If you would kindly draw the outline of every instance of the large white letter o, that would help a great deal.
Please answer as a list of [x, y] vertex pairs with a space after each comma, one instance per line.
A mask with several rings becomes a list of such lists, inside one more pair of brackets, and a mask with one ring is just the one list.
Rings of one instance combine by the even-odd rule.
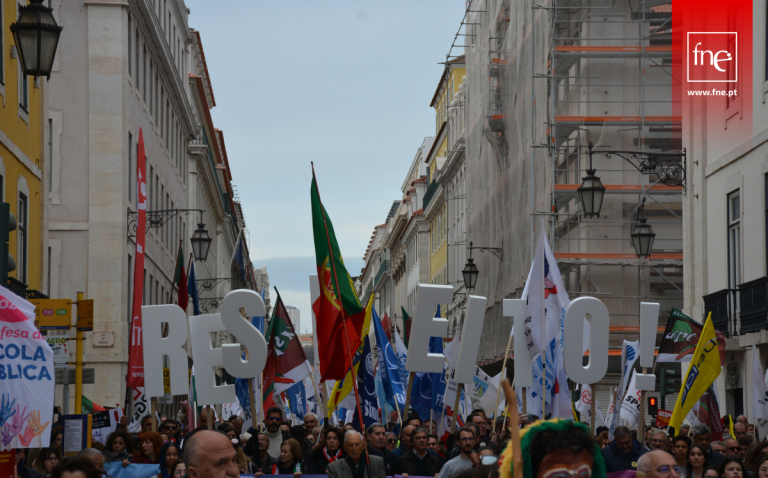
[[[599, 300], [593, 297], [582, 297], [576, 299], [569, 304], [566, 310], [564, 328], [564, 367], [568, 378], [577, 383], [586, 384], [593, 384], [601, 381], [608, 369], [609, 323], [609, 315], [606, 306]], [[585, 315], [590, 317], [590, 332], [589, 361], [586, 367], [583, 366], [583, 347], [584, 319]]]

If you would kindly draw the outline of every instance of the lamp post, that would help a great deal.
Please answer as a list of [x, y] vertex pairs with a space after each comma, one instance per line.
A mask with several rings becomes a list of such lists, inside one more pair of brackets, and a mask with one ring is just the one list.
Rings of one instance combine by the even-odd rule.
[[49, 80], [59, 39], [63, 27], [58, 25], [52, 13], [52, 8], [43, 5], [43, 0], [29, 0], [31, 4], [21, 7], [18, 20], [10, 26], [18, 52], [22, 70], [25, 75], [37, 77], [45, 75]]
[[470, 290], [475, 288], [479, 272], [472, 257], [472, 250], [477, 249], [481, 251], [485, 251], [490, 252], [503, 262], [503, 240], [501, 248], [487, 247], [477, 247], [473, 246], [473, 242], [470, 242], [468, 262], [466, 264], [462, 272], [466, 289]]
[[652, 231], [651, 226], [646, 223], [647, 219], [644, 212], [645, 197], [644, 197], [638, 211], [637, 223], [633, 226], [633, 230], [631, 234], [632, 243], [638, 258], [642, 257], [649, 258], [651, 254], [656, 234]]
[[595, 216], [599, 217], [604, 195], [606, 189], [600, 180], [600, 178], [595, 175], [596, 171], [593, 167], [592, 161], [593, 151], [593, 143], [589, 142], [588, 146], [589, 150], [589, 169], [586, 170], [587, 176], [583, 178], [582, 184], [577, 191], [582, 207], [585, 216], [590, 218]]
[[207, 231], [204, 227], [204, 223], [198, 223], [198, 229], [196, 229], [191, 239], [193, 252], [196, 261], [202, 262], [206, 261], [212, 240], [209, 236]]

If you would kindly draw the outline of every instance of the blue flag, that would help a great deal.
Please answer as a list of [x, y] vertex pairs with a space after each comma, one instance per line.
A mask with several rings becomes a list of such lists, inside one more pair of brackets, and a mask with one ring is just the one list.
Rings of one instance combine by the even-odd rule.
[[[433, 391], [436, 387], [433, 382], [437, 376], [439, 381], [440, 374], [434, 373], [417, 372], [414, 377], [410, 403], [411, 407], [417, 412], [422, 421], [430, 419], [430, 411], [433, 407]], [[439, 350], [442, 350], [442, 338], [438, 337], [430, 337], [429, 353], [435, 353]]]
[[[264, 332], [265, 317], [263, 316], [252, 317], [252, 323], [262, 334], [263, 336]], [[263, 286], [261, 289], [261, 296], [262, 300], [264, 300], [266, 287]]]
[[363, 384], [358, 390], [363, 417], [364, 424], [363, 428], [359, 428], [359, 414], [355, 411], [353, 423], [355, 427], [358, 431], [362, 431], [372, 424], [380, 421], [379, 415], [378, 402], [374, 378], [374, 367], [370, 344], [370, 338], [366, 335], [364, 342], [361, 365], [358, 369], [358, 384]]
[[194, 261], [191, 262], [187, 287], [187, 291], [188, 295], [192, 298], [194, 315], [196, 316], [200, 315], [199, 298], [196, 286], [196, 282], [194, 265]]
[[372, 324], [374, 328], [377, 346], [378, 364], [378, 370], [382, 383], [385, 395], [392, 407], [402, 411], [405, 405], [405, 388], [402, 382], [398, 369], [398, 360], [384, 331], [375, 309], [373, 307], [372, 316]]
[[303, 421], [304, 416], [307, 412], [306, 407], [307, 402], [305, 389], [303, 381], [300, 381], [285, 391], [288, 398], [291, 413], [299, 420]]

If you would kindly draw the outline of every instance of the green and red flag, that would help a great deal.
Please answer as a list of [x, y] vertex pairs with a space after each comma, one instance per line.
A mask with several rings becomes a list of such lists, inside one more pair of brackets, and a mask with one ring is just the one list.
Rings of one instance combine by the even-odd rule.
[[[702, 332], [703, 326], [678, 310], [673, 308], [670, 313], [660, 345], [657, 358], [657, 362], [679, 362], [690, 359], [694, 352]], [[721, 367], [724, 363], [726, 346], [724, 336], [720, 331], [715, 331], [719, 348]]]
[[311, 188], [311, 201], [314, 239], [320, 294], [312, 306], [316, 321], [318, 354], [320, 363], [321, 380], [342, 380], [351, 366], [351, 355], [359, 348], [361, 341], [360, 335], [365, 317], [365, 309], [360, 303], [350, 276], [345, 267], [330, 219], [321, 202], [314, 172]]
[[276, 406], [274, 395], [279, 394], [298, 383], [311, 374], [311, 368], [286, 308], [276, 288], [277, 299], [265, 338], [268, 342], [266, 364], [263, 370], [262, 402], [265, 413], [271, 406]]
[[81, 405], [82, 409], [81, 414], [91, 414], [106, 411], [106, 409], [97, 404], [93, 402], [85, 396], [81, 394]]
[[188, 301], [187, 279], [184, 264], [184, 260], [183, 241], [180, 241], [180, 244], [177, 258], [177, 262], [174, 279], [174, 283], [178, 288], [178, 304], [180, 308], [186, 312]]

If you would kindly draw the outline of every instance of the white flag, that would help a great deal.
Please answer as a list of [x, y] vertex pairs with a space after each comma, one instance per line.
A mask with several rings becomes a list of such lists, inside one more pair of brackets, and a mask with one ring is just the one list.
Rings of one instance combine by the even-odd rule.
[[496, 402], [497, 393], [500, 386], [499, 380], [500, 374], [494, 377], [488, 376], [483, 370], [476, 366], [473, 378], [473, 387], [467, 387], [469, 396], [475, 406], [484, 410], [486, 416], [496, 416], [493, 409]]
[[620, 385], [616, 394], [616, 402], [612, 420], [609, 429], [609, 438], [613, 440], [613, 433], [616, 427], [621, 425], [622, 402], [623, 403], [629, 380], [632, 375], [630, 372], [634, 369], [634, 365], [639, 356], [639, 341], [631, 342], [624, 340], [621, 359], [622, 363]]
[[576, 405], [576, 409], [581, 415], [581, 421], [591, 425], [591, 406], [592, 400], [595, 400], [595, 426], [598, 427], [604, 422], [604, 418], [602, 410], [599, 404], [593, 394], [591, 388], [588, 384], [582, 384], [581, 389], [580, 398]]
[[145, 394], [144, 393], [144, 387], [132, 387], [133, 401], [133, 413], [131, 421], [128, 426], [128, 433], [139, 433], [141, 430], [141, 420], [150, 413], [150, 408]]
[[753, 414], [755, 423], [757, 428], [757, 432], [760, 437], [765, 437], [768, 432], [768, 394], [765, 383], [762, 368], [760, 364], [760, 357], [755, 345], [753, 343], [753, 380], [754, 386]]
[[613, 391], [614, 390], [610, 390], [610, 396], [609, 407], [605, 419], [604, 425], [610, 429], [613, 420], [615, 409], [615, 395]]
[[639, 422], [641, 402], [641, 391], [636, 389], [636, 373], [633, 369], [631, 380], [627, 391], [622, 402], [620, 419], [623, 426], [627, 426], [631, 430], [637, 429], [639, 426]]

